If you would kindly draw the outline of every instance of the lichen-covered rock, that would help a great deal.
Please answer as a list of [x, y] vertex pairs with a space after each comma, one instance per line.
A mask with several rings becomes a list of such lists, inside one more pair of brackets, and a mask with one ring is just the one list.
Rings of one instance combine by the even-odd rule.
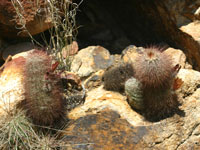
[[178, 77], [185, 82], [183, 84], [177, 91], [178, 95], [182, 97], [186, 97], [190, 95], [196, 91], [199, 87], [200, 83], [200, 72], [194, 70], [188, 69], [180, 69], [179, 74], [178, 72]]
[[[177, 112], [171, 117], [161, 120], [158, 122], [148, 122], [139, 114], [132, 110], [126, 101], [126, 97], [116, 92], [106, 91], [101, 87], [100, 87], [89, 92], [86, 98], [85, 104], [76, 108], [69, 113], [67, 117], [70, 119], [70, 124], [61, 134], [64, 143], [68, 145], [67, 148], [75, 150], [82, 149], [84, 150], [91, 149], [99, 150], [104, 149], [125, 149], [130, 150], [135, 149], [140, 150], [147, 149], [145, 150], [158, 149], [167, 150], [175, 149], [179, 150], [186, 149], [196, 150], [200, 149], [200, 126], [199, 128], [200, 120], [200, 99], [200, 89], [197, 87], [200, 82], [200, 73], [190, 69], [181, 69], [177, 76], [184, 81], [182, 88], [177, 92], [179, 99], [182, 103]], [[188, 89], [190, 84], [192, 91]]]
[[3, 49], [2, 52], [3, 50], [2, 55], [3, 59], [6, 60], [6, 59], [9, 55], [13, 56], [19, 53], [25, 52], [31, 50], [35, 48], [36, 46], [30, 42], [22, 42], [24, 43], [13, 44], [15, 45], [10, 45]]
[[178, 64], [182, 67], [180, 68], [185, 68], [186, 66], [186, 57], [184, 53], [182, 53], [184, 52], [178, 49], [175, 49], [170, 47], [170, 48], [167, 49], [163, 52], [170, 56], [173, 61], [172, 60], [172, 64], [175, 66], [177, 64]]
[[162, 1], [164, 2], [172, 17], [175, 22], [179, 27], [186, 24], [190, 23], [192, 21], [200, 18], [199, 10], [200, 2], [199, 0], [192, 1], [184, 0], [165, 0], [167, 1]]
[[180, 28], [183, 32], [187, 33], [192, 36], [195, 40], [199, 42], [200, 40], [200, 21], [195, 21], [190, 23], [189, 23], [180, 27]]
[[114, 58], [110, 55], [109, 51], [104, 48], [100, 46], [90, 46], [86, 48], [79, 51], [77, 55], [74, 58], [72, 62], [71, 69], [72, 71], [77, 73], [80, 77], [87, 77], [93, 73], [101, 69], [105, 69], [112, 65], [114, 60]]
[[[8, 0], [2, 0], [0, 4], [0, 32], [2, 37], [26, 37], [28, 36], [27, 32], [22, 32], [21, 28], [22, 30], [23, 22], [26, 26], [26, 27], [32, 36], [48, 29], [52, 26], [51, 23], [51, 16], [47, 13], [45, 11], [46, 6], [47, 8], [47, 3], [43, 0], [36, 0], [38, 1], [32, 0], [27, 1], [25, 0], [19, 0], [21, 1], [15, 0], [12, 1]], [[17, 13], [21, 13], [19, 14], [17, 16]]]

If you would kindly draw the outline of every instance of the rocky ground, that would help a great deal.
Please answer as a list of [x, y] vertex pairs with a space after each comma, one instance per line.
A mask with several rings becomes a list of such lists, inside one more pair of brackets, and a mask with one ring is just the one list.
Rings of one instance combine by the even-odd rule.
[[[130, 150], [134, 149], [141, 150], [159, 149], [168, 150], [195, 150], [200, 149], [200, 108], [198, 107], [200, 104], [200, 74], [199, 69], [200, 63], [199, 40], [200, 36], [198, 30], [200, 30], [199, 23], [199, 7], [200, 3], [198, 0], [191, 2], [185, 1], [181, 2], [174, 0], [163, 3], [156, 0], [155, 2], [149, 3], [142, 1], [126, 2], [129, 4], [138, 4], [138, 9], [132, 8], [136, 12], [142, 13], [144, 18], [149, 21], [153, 20], [155, 24], [149, 34], [142, 36], [143, 31], [139, 30], [142, 19], [138, 19], [134, 25], [134, 21], [130, 21], [134, 26], [133, 32], [128, 35], [129, 30], [125, 30], [129, 25], [125, 26], [123, 21], [119, 23], [120, 25], [113, 29], [114, 24], [119, 21], [120, 17], [115, 17], [118, 13], [107, 9], [102, 13], [106, 16], [109, 12], [110, 16], [105, 17], [105, 21], [99, 13], [103, 7], [99, 7], [99, 9], [94, 9], [98, 4], [107, 8], [108, 6], [100, 2], [86, 3], [84, 4], [83, 14], [89, 18], [89, 22], [83, 19], [85, 23], [93, 22], [91, 30], [86, 31], [87, 27], [82, 29], [78, 38], [77, 42], [73, 41], [73, 51], [71, 54], [73, 58], [71, 66], [71, 73], [78, 78], [76, 84], [81, 82], [84, 94], [78, 97], [82, 101], [75, 103], [74, 99], [66, 103], [70, 107], [65, 111], [67, 112], [65, 117], [68, 121], [66, 126], [60, 133], [60, 138], [67, 146], [62, 149], [83, 150]], [[129, 105], [126, 94], [122, 92], [111, 91], [104, 88], [104, 82], [102, 78], [106, 70], [116, 66], [121, 63], [134, 63], [134, 61], [143, 49], [145, 44], [149, 45], [151, 43], [157, 43], [154, 45], [162, 48], [164, 44], [165, 52], [172, 60], [173, 65], [179, 64], [181, 67], [176, 77], [182, 80], [182, 85], [175, 92], [178, 98], [180, 104], [176, 112], [172, 115], [156, 121], [148, 121], [143, 115]], [[1, 68], [0, 95], [5, 94], [9, 90], [14, 92], [12, 99], [24, 99], [24, 94], [26, 89], [23, 88], [24, 76], [24, 65], [20, 63], [19, 67], [12, 67], [5, 69], [6, 65]], [[11, 44], [4, 38], [0, 40], [0, 47], [3, 63], [10, 54], [14, 60], [21, 56], [28, 59], [27, 56], [36, 46], [29, 42], [17, 42], [17, 44]], [[9, 88], [12, 81], [16, 81], [13, 89]], [[0, 30], [5, 23], [6, 22], [0, 21]], [[140, 28], [143, 28], [149, 25], [148, 23]], [[4, 103], [0, 103], [2, 110]], [[92, 34], [94, 36], [89, 36], [85, 33]], [[98, 16], [94, 19], [94, 13]], [[153, 40], [147, 40], [152, 38], [155, 33]], [[108, 20], [112, 18], [109, 25]], [[87, 41], [91, 42], [90, 47]], [[78, 51], [78, 44], [81, 48]], [[116, 38], [119, 34], [121, 38]], [[139, 16], [131, 15], [136, 18]], [[115, 34], [116, 30], [120, 32]], [[139, 37], [138, 41], [135, 37]]]

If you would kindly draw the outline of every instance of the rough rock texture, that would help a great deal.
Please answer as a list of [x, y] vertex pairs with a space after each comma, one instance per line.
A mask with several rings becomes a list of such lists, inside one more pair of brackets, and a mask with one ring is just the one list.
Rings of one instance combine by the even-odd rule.
[[[103, 0], [99, 1], [90, 1], [84, 2], [80, 8], [84, 13], [79, 14], [77, 18], [80, 25], [84, 25], [84, 27], [80, 28], [78, 37], [78, 41], [81, 48], [85, 47], [89, 45], [95, 45], [99, 44], [107, 48], [113, 53], [119, 53], [128, 45], [132, 44], [138, 46], [136, 47], [142, 46], [144, 47], [152, 44], [156, 44], [158, 45], [163, 42], [172, 47], [183, 50], [187, 57], [189, 63], [193, 65], [195, 69], [200, 69], [200, 53], [199, 51], [200, 47], [199, 43], [192, 38], [192, 36], [180, 30], [178, 26], [174, 16], [171, 12], [176, 11], [176, 13], [182, 15], [182, 11], [178, 11], [177, 7], [184, 11], [188, 11], [190, 13], [194, 13], [197, 9], [199, 5], [199, 0], [196, 1], [192, 0], [174, 0], [172, 1], [168, 0], [164, 1], [156, 0], [151, 1], [141, 0], [128, 0], [124, 4], [122, 0], [117, 1], [113, 0]], [[94, 39], [94, 36], [99, 37]]]
[[[8, 0], [2, 0], [0, 4], [0, 33], [2, 37], [15, 37], [17, 36], [22, 37], [27, 36], [29, 35], [25, 32], [20, 32], [23, 30], [19, 29], [22, 27], [21, 22], [25, 23], [28, 30], [32, 35], [34, 35], [43, 31], [51, 27], [51, 20], [49, 15], [45, 13], [44, 8], [47, 6], [44, 0], [35, 1], [37, 0], [32, 0], [26, 1], [28, 0], [23, 0], [17, 1], [19, 0], [13, 0], [14, 3], [16, 7], [19, 11], [25, 17], [19, 18], [14, 7], [13, 6], [12, 1]], [[21, 6], [19, 3], [17, 2], [21, 2]], [[22, 6], [23, 8], [20, 7]]]
[[177, 26], [181, 27], [180, 26], [190, 23], [192, 21], [197, 20], [195, 19], [200, 19], [200, 11], [199, 9], [200, 5], [200, 1], [198, 0], [165, 0], [167, 1], [163, 1], [168, 9], [173, 19], [177, 25]]
[[[93, 150], [108, 149], [113, 149], [117, 150], [124, 149], [130, 150], [135, 149], [140, 150], [147, 149], [145, 150], [157, 149], [168, 150], [175, 149], [180, 150], [185, 149], [192, 150], [196, 150], [200, 148], [200, 109], [200, 90], [198, 86], [200, 82], [200, 74], [199, 72], [187, 69], [181, 69], [178, 75], [184, 82], [183, 86], [179, 91], [179, 99], [182, 103], [180, 110], [173, 116], [160, 121], [151, 123], [144, 120], [143, 117], [138, 114], [133, 110], [130, 107], [126, 101], [126, 97], [118, 93], [104, 90], [100, 87], [88, 93], [85, 104], [71, 111], [68, 116], [71, 122], [62, 134], [63, 141], [67, 144], [69, 149], [80, 149], [85, 150], [89, 149]], [[190, 96], [190, 90], [186, 87], [190, 85], [193, 92]], [[187, 96], [180, 96], [183, 94]], [[190, 75], [189, 79], [186, 78]]]
[[173, 66], [177, 65], [178, 63], [181, 67], [182, 68], [188, 67], [186, 65], [186, 57], [182, 50], [171, 48], [169, 48], [167, 49], [163, 52], [170, 56], [173, 60]]
[[4, 111], [8, 112], [14, 108], [20, 102], [25, 99], [25, 94], [24, 96], [25, 90], [23, 85], [24, 75], [21, 73], [25, 71], [24, 69], [25, 59], [21, 57], [15, 59], [19, 61], [16, 61], [10, 62], [8, 67], [4, 68], [3, 73], [1, 69], [0, 82], [0, 115], [1, 113], [5, 113]]
[[10, 45], [3, 49], [1, 50], [3, 51], [2, 54], [3, 59], [6, 60], [6, 59], [9, 55], [13, 56], [19, 53], [20, 53], [31, 50], [37, 47], [35, 46], [30, 42], [21, 42], [23, 43], [13, 44], [15, 45]]
[[90, 75], [96, 71], [100, 70], [101, 69], [105, 69], [112, 65], [113, 63], [114, 58], [111, 56], [108, 50], [100, 46], [90, 46], [86, 48], [79, 51], [77, 55], [74, 58], [72, 62], [71, 69], [71, 71], [75, 72], [81, 77], [86, 77]]

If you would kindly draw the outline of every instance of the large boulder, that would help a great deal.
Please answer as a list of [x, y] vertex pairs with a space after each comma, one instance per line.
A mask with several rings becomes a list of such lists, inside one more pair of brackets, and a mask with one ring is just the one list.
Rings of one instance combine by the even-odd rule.
[[[200, 83], [200, 73], [189, 69], [181, 69], [178, 75], [184, 82], [182, 88], [177, 93], [179, 97], [179, 101], [182, 103], [177, 112], [171, 117], [162, 120], [158, 122], [148, 122], [139, 114], [129, 106], [126, 100], [126, 97], [116, 92], [106, 91], [100, 87], [89, 92], [84, 105], [76, 108], [69, 113], [67, 117], [70, 119], [69, 125], [61, 134], [62, 139], [68, 146], [67, 148], [75, 150], [80, 149], [84, 150], [91, 149], [99, 150], [104, 149], [113, 149], [118, 150], [122, 149], [131, 150], [135, 149], [139, 150], [148, 149], [146, 150], [156, 149], [160, 149], [164, 150], [175, 149], [179, 150], [186, 149], [190, 150], [195, 149], [195, 150], [200, 149], [200, 118], [200, 108], [198, 107], [200, 104], [200, 90], [198, 86]], [[190, 85], [192, 90], [185, 89]], [[188, 75], [190, 76], [190, 80], [187, 79]]]
[[13, 0], [14, 1], [6, 0], [2, 0], [0, 4], [0, 33], [2, 37], [25, 37], [29, 36], [27, 32], [23, 30], [23, 25], [25, 25], [30, 34], [33, 35], [39, 33], [48, 29], [52, 26], [51, 23], [51, 19], [50, 14], [49, 14], [45, 12], [45, 8], [47, 7], [47, 4], [45, 0], [37, 0], [39, 1], [31, 0], [28, 1], [24, 0], [19, 0], [21, 1]]

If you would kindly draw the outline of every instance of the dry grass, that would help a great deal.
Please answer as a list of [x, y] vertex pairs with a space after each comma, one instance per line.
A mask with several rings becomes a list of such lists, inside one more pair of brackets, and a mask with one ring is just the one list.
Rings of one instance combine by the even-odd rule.
[[[47, 7], [42, 9], [38, 7], [37, 13], [43, 11], [47, 13], [45, 14], [50, 14], [53, 28], [49, 28], [50, 39], [46, 39], [47, 37], [43, 34], [42, 34], [43, 41], [37, 41], [29, 32], [26, 27], [26, 20], [24, 16], [25, 12], [22, 4], [23, 0], [11, 0], [12, 3], [16, 11], [18, 22], [18, 27], [22, 32], [26, 32], [30, 37], [33, 43], [38, 45], [42, 47], [46, 47], [49, 52], [56, 57], [56, 59], [60, 62], [60, 68], [67, 70], [71, 69], [70, 68], [70, 62], [71, 62], [69, 57], [65, 58], [62, 55], [62, 48], [72, 43], [73, 40], [75, 40], [77, 32], [76, 22], [75, 21], [76, 11], [79, 5], [80, 4], [76, 4], [69, 0], [45, 0], [47, 4]], [[50, 132], [53, 129], [47, 129], [50, 131], [44, 133], [43, 131], [39, 130], [37, 126], [33, 125], [30, 120], [26, 117], [25, 112], [16, 110], [0, 116], [0, 150], [43, 150], [66, 149], [69, 145], [63, 143], [57, 138], [59, 134]], [[46, 128], [48, 127], [38, 127], [41, 128]], [[34, 2], [38, 3], [37, 0]]]
[[61, 141], [57, 139], [58, 134], [52, 134], [51, 129], [46, 130], [45, 134], [42, 129], [44, 128], [42, 127], [39, 128], [32, 124], [25, 115], [25, 112], [21, 111], [14, 111], [11, 113], [7, 114], [3, 116], [1, 116], [0, 123], [0, 149], [3, 150], [52, 150], [60, 148], [60, 146], [62, 142]]
[[[56, 59], [60, 62], [60, 64], [59, 68], [65, 69], [66, 70], [70, 70], [70, 67], [71, 61], [69, 57], [65, 58], [62, 55], [62, 50], [65, 46], [69, 45], [76, 39], [77, 31], [76, 23], [75, 18], [77, 10], [82, 1], [78, 4], [74, 3], [70, 0], [45, 0], [46, 4], [47, 4], [45, 8], [40, 8], [38, 5], [38, 9], [37, 11], [39, 16], [39, 12], [44, 12], [49, 15], [53, 27], [48, 30], [50, 35], [50, 39], [47, 39], [47, 38], [44, 33], [41, 33], [41, 38], [42, 36], [43, 41], [37, 41], [30, 33], [26, 27], [26, 20], [24, 16], [26, 13], [23, 7], [21, 0], [11, 0], [14, 7], [16, 11], [18, 23], [18, 28], [29, 35], [33, 43], [35, 43], [40, 46], [42, 47], [46, 47], [48, 51], [49, 52], [54, 55]], [[37, 0], [35, 2], [37, 7]]]

